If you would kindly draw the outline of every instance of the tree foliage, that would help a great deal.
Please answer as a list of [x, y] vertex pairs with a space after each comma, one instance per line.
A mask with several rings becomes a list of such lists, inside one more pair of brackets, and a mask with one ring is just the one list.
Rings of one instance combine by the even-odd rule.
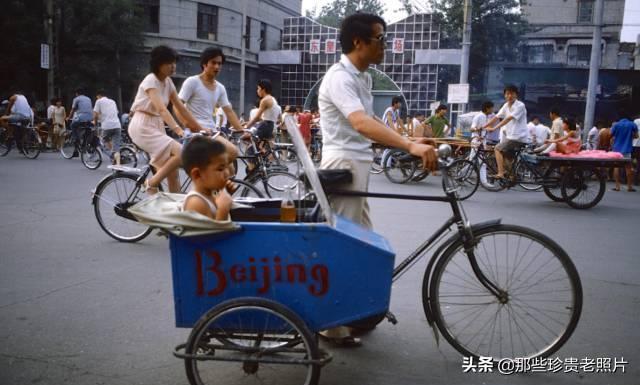
[[75, 88], [81, 87], [93, 92], [100, 88], [106, 89], [114, 98], [118, 98], [121, 85], [127, 86], [136, 80], [137, 75], [129, 72], [121, 73], [123, 58], [133, 54], [141, 48], [143, 23], [137, 11], [135, 0], [66, 0], [60, 3], [62, 20], [59, 49], [63, 53], [60, 57], [59, 79], [65, 94], [70, 95]]
[[[478, 92], [484, 88], [485, 73], [491, 61], [515, 61], [519, 53], [518, 46], [520, 38], [526, 31], [528, 27], [526, 21], [520, 12], [520, 7], [525, 0], [472, 0], [472, 31], [469, 76], [469, 81], [473, 91]], [[441, 48], [459, 48], [462, 40], [464, 0], [432, 0], [432, 6], [440, 24], [441, 30]], [[442, 72], [440, 77], [443, 83], [458, 83], [459, 69], [454, 71], [450, 69]]]
[[334, 0], [333, 2], [322, 7], [320, 11], [317, 15], [313, 12], [308, 11], [306, 15], [321, 24], [337, 28], [339, 28], [342, 20], [346, 17], [359, 11], [369, 13], [376, 14], [382, 16], [385, 12], [385, 8], [379, 0]]
[[85, 87], [91, 92], [103, 87], [116, 99], [120, 85], [126, 85], [137, 74], [120, 73], [120, 61], [135, 52], [140, 50], [142, 41], [142, 18], [137, 12], [136, 0], [54, 0], [54, 11], [52, 15], [46, 15], [44, 1], [5, 0], [0, 15], [0, 34], [5, 37], [4, 44], [0, 45], [0, 92], [5, 99], [8, 94], [20, 90], [32, 101], [45, 101], [47, 90], [46, 85], [47, 71], [40, 68], [40, 44], [46, 42], [45, 27], [50, 20], [53, 27], [57, 52], [51, 50], [51, 62], [55, 67], [55, 87], [69, 103], [74, 88]]

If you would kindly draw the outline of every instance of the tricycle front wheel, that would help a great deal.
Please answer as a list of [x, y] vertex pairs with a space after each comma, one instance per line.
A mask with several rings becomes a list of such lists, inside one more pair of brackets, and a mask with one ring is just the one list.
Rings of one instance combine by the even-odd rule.
[[185, 348], [185, 363], [186, 373], [191, 385], [229, 384], [279, 384], [314, 385], [318, 383], [321, 367], [323, 363], [315, 337], [300, 317], [286, 307], [276, 302], [261, 298], [240, 298], [221, 303], [202, 316], [192, 330]]

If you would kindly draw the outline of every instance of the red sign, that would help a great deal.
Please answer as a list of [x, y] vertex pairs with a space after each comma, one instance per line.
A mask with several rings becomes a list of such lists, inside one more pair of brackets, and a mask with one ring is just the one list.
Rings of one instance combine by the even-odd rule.
[[394, 38], [393, 41], [392, 49], [392, 53], [396, 54], [400, 54], [404, 52], [404, 39], [402, 38]]
[[336, 39], [327, 39], [325, 42], [325, 53], [330, 54], [335, 54], [336, 52]]
[[312, 54], [319, 54], [320, 52], [320, 40], [318, 39], [311, 39], [310, 42], [310, 48], [309, 53]]
[[268, 292], [274, 284], [296, 284], [307, 285], [307, 289], [312, 296], [324, 296], [329, 290], [329, 272], [327, 266], [319, 264], [286, 263], [278, 256], [271, 258], [259, 258], [249, 257], [246, 263], [237, 263], [230, 266], [225, 264], [221, 255], [216, 251], [207, 251], [206, 254], [197, 249], [194, 254], [196, 267], [196, 296], [216, 296], [224, 293], [228, 285], [246, 284], [256, 287], [256, 294], [263, 294]]

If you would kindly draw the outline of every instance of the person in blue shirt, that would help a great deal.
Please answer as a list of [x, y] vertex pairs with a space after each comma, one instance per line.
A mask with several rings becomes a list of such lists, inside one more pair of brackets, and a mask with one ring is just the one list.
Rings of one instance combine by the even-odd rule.
[[[72, 103], [72, 108], [69, 113], [67, 119], [71, 118], [72, 120], [70, 127], [72, 131], [72, 136], [75, 140], [77, 146], [79, 146], [81, 135], [80, 129], [83, 127], [88, 127], [93, 118], [93, 108], [91, 100], [89, 97], [85, 96], [82, 89], [77, 89], [75, 92], [75, 97]], [[79, 152], [74, 151], [73, 157], [77, 157]]]
[[[612, 150], [621, 153], [625, 159], [630, 159], [633, 148], [633, 139], [638, 138], [638, 128], [634, 122], [629, 119], [629, 115], [624, 111], [620, 111], [620, 120], [615, 123], [612, 128], [611, 133], [613, 137], [613, 143]], [[632, 186], [633, 178], [631, 161], [625, 167], [628, 191], [631, 192], [636, 191]], [[616, 187], [612, 190], [616, 191], [620, 191], [620, 183], [619, 168], [614, 168], [614, 176]]]

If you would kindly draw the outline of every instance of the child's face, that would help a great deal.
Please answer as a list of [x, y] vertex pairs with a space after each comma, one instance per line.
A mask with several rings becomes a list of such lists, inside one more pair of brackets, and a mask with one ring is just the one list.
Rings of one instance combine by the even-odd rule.
[[227, 182], [230, 177], [230, 173], [228, 165], [228, 155], [225, 153], [212, 158], [207, 167], [200, 171], [200, 181], [207, 189], [218, 190], [224, 188]]

